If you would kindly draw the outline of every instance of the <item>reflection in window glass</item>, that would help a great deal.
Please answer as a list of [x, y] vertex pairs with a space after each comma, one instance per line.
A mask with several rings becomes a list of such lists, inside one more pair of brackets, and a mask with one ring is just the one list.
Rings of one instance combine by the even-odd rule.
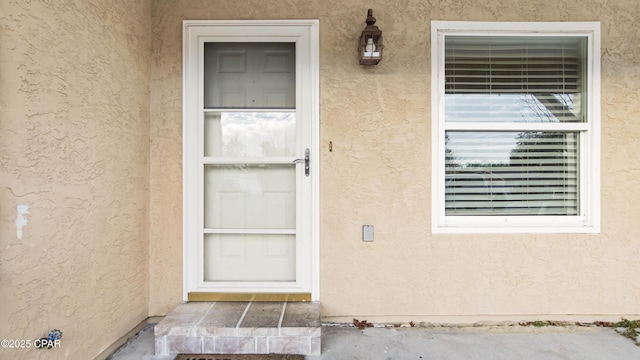
[[579, 94], [546, 94], [524, 93], [522, 94], [445, 94], [445, 122], [511, 122], [534, 123], [557, 123], [580, 122]]
[[295, 113], [291, 112], [205, 112], [205, 143], [204, 148], [205, 156], [248, 157], [265, 157], [294, 156], [296, 145], [296, 122]]
[[577, 215], [578, 209], [578, 132], [491, 132], [447, 131], [445, 139], [445, 214], [450, 215]]

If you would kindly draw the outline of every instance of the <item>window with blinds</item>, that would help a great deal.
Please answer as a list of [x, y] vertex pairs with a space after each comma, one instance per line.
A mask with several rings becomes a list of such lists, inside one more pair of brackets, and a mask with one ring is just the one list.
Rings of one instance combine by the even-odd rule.
[[578, 215], [578, 134], [574, 132], [478, 132], [457, 131], [446, 133], [448, 140], [445, 164], [445, 205], [446, 215]]
[[585, 191], [594, 187], [585, 176], [589, 162], [587, 157], [592, 128], [589, 103], [590, 35], [573, 35], [560, 32], [550, 34], [540, 31], [522, 34], [476, 35], [455, 31], [450, 34], [441, 31], [436, 34], [435, 57], [440, 62], [435, 68], [438, 81], [436, 99], [438, 123], [433, 126], [436, 130], [438, 162], [436, 177], [441, 190], [435, 194], [445, 220], [437, 219], [438, 223], [447, 223], [446, 218], [482, 217], [508, 223], [509, 218], [533, 218], [584, 217], [587, 212], [584, 204], [591, 201]]
[[[445, 38], [445, 122], [469, 122], [478, 125], [495, 122], [551, 123], [582, 122], [584, 118], [579, 101], [583, 96], [585, 39], [566, 37], [488, 37], [450, 36]], [[445, 215], [576, 215], [578, 211], [578, 181], [577, 176], [578, 136], [575, 132], [543, 131], [502, 132], [470, 131], [446, 131], [445, 156]]]

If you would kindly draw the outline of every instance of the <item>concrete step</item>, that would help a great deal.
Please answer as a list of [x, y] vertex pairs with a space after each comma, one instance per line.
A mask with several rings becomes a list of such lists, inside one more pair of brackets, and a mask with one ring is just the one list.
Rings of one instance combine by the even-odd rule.
[[190, 302], [179, 305], [155, 326], [155, 355], [173, 355], [182, 353], [195, 354], [294, 354], [316, 356], [320, 355], [321, 332], [320, 303], [316, 302]]

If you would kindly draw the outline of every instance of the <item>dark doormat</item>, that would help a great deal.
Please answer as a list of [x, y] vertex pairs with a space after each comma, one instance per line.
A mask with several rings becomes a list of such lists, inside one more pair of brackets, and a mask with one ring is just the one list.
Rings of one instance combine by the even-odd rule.
[[179, 354], [174, 360], [304, 360], [304, 355], [289, 355], [267, 354]]

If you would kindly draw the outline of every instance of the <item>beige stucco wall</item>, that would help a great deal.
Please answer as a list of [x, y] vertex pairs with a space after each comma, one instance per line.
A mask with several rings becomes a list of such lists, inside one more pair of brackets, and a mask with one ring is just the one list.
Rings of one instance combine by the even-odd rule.
[[[565, 318], [571, 313], [587, 319], [640, 315], [639, 255], [640, 205], [636, 200], [640, 167], [637, 163], [640, 129], [635, 118], [640, 111], [640, 31], [635, 24], [640, 17], [640, 4], [634, 0], [395, 1], [289, 0], [247, 0], [189, 1], [185, 0], [37, 1], [0, 1], [0, 311], [0, 337], [32, 340], [57, 327], [64, 331], [63, 348], [47, 352], [1, 350], [13, 358], [92, 358], [149, 315], [164, 315], [182, 300], [182, 19], [320, 19], [320, 125], [321, 297], [323, 314], [328, 319], [467, 321], [486, 319]], [[429, 20], [565, 21], [602, 21], [602, 233], [597, 235], [431, 235], [430, 37]], [[367, 69], [356, 64], [355, 41], [362, 28], [367, 8], [372, 8], [385, 37], [385, 58], [379, 66]], [[372, 244], [360, 241], [362, 224], [374, 224], [376, 237]]]
[[[296, 1], [222, 0], [214, 2], [166, 0], [154, 2], [153, 27], [151, 150], [151, 227], [150, 292], [152, 314], [164, 314], [181, 301], [182, 281], [181, 236], [181, 21], [185, 19], [283, 19], [312, 18], [320, 20], [320, 37], [321, 277], [322, 312], [326, 318], [348, 320], [354, 317], [385, 321], [407, 320], [468, 321], [485, 319], [566, 318], [571, 314], [593, 319], [601, 315], [615, 320], [621, 315], [640, 315], [640, 237], [640, 204], [637, 200], [639, 183], [640, 124], [635, 120], [640, 112], [640, 27], [640, 3], [635, 0], [512, 0], [458, 0], [350, 1], [336, 0]], [[431, 235], [430, 20], [535, 21], [602, 21], [602, 234], [596, 235]], [[360, 67], [356, 62], [355, 41], [363, 27], [367, 8], [372, 8], [385, 37], [385, 58], [377, 68]], [[376, 237], [373, 243], [361, 242], [361, 224], [374, 224]], [[328, 142], [333, 141], [333, 152], [328, 151]]]
[[[149, 91], [151, 34], [150, 17], [151, 1], [110, 0], [106, 1], [64, 0], [47, 1], [3, 0], [0, 4], [0, 338], [33, 340], [44, 336], [54, 328], [62, 330], [61, 348], [49, 350], [19, 349], [0, 349], [1, 359], [92, 359], [148, 316]], [[29, 212], [20, 217], [17, 208], [23, 204]]]

